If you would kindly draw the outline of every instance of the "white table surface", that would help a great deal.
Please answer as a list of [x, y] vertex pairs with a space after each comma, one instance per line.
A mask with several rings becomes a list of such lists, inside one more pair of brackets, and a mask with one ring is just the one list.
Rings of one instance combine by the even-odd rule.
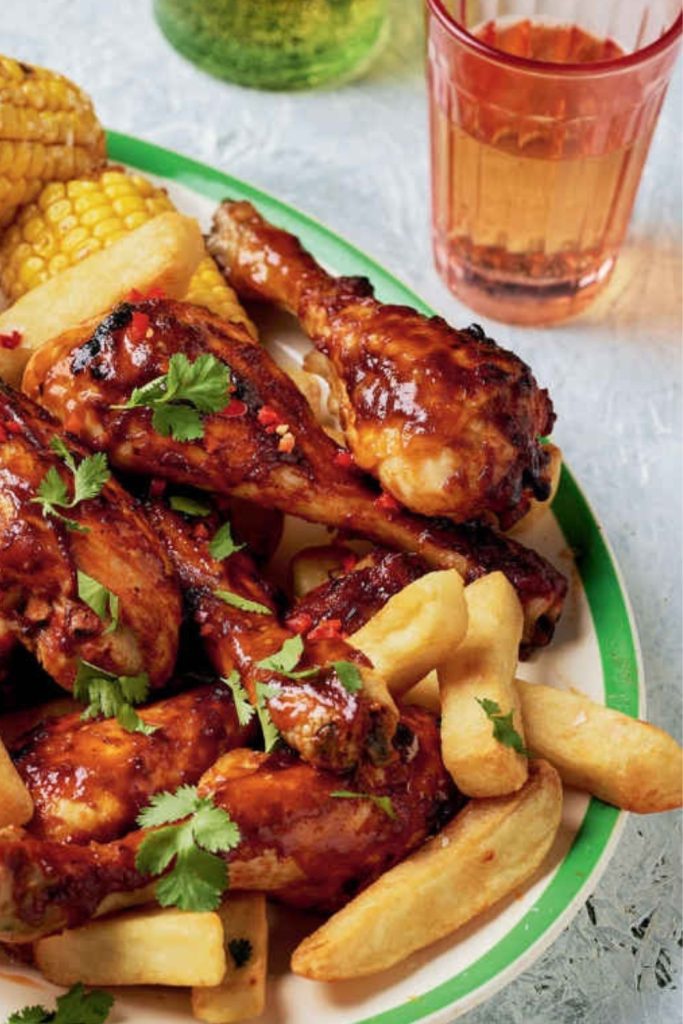
[[[392, 270], [456, 325], [478, 319], [452, 297], [434, 271], [430, 250], [428, 212], [428, 152], [420, 0], [394, 0], [393, 34], [386, 51], [363, 80], [334, 91], [293, 94], [259, 93], [212, 80], [177, 55], [156, 30], [148, 0], [2, 0], [0, 52], [61, 70], [89, 90], [104, 123], [211, 164], [268, 190], [325, 222]], [[681, 77], [679, 68], [660, 118], [625, 248], [609, 288], [580, 319], [548, 330], [490, 325], [492, 335], [528, 360], [553, 397], [558, 414], [555, 436], [604, 525], [621, 566], [640, 632], [648, 696], [648, 718], [681, 738], [681, 230]], [[674, 1024], [681, 1020], [681, 816], [671, 814], [630, 819], [614, 859], [588, 904], [537, 964], [482, 1007], [461, 1018], [469, 1024], [617, 1024]]]

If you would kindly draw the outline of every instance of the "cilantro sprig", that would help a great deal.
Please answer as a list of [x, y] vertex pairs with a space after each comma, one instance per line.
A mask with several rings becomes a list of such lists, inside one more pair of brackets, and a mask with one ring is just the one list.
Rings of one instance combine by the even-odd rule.
[[89, 532], [89, 528], [66, 516], [57, 509], [72, 509], [81, 502], [97, 496], [110, 476], [107, 460], [104, 453], [98, 453], [85, 457], [77, 464], [73, 456], [61, 438], [55, 435], [50, 442], [50, 448], [61, 458], [72, 475], [73, 493], [70, 498], [67, 484], [55, 466], [50, 467], [39, 485], [38, 494], [32, 501], [41, 505], [45, 516], [51, 516], [63, 522], [67, 529], [76, 532]]
[[335, 798], [368, 800], [372, 802], [385, 814], [392, 820], [395, 820], [397, 816], [390, 797], [386, 796], [379, 796], [374, 794], [344, 790], [337, 790], [330, 793], [331, 797]]
[[107, 718], [114, 717], [126, 731], [151, 735], [158, 728], [143, 721], [132, 706], [146, 700], [149, 690], [149, 679], [146, 673], [135, 676], [117, 676], [85, 660], [79, 660], [73, 691], [74, 697], [87, 705], [81, 716], [84, 721], [99, 716]]
[[265, 615], [271, 615], [272, 613], [268, 607], [258, 602], [245, 598], [238, 594], [224, 589], [215, 589], [213, 594], [225, 603], [240, 610]]
[[231, 690], [239, 724], [245, 726], [250, 722], [255, 713], [255, 708], [250, 702], [247, 694], [241, 682], [238, 672], [234, 669], [228, 677], [220, 677], [222, 682], [228, 686]]
[[169, 504], [171, 509], [189, 516], [202, 517], [209, 515], [211, 511], [210, 505], [195, 498], [184, 495], [173, 495], [169, 497]]
[[268, 753], [276, 746], [280, 739], [280, 733], [271, 718], [266, 702], [269, 699], [277, 695], [280, 689], [277, 685], [258, 682], [255, 687], [256, 695], [256, 710], [263, 736], [265, 753]]
[[320, 667], [316, 666], [298, 671], [294, 671], [301, 658], [304, 648], [303, 638], [298, 634], [285, 640], [278, 651], [256, 663], [257, 667], [272, 671], [291, 679], [307, 678], [320, 672]]
[[115, 632], [119, 624], [120, 606], [119, 597], [98, 581], [81, 570], [77, 570], [77, 590], [79, 598], [92, 609], [102, 621], [111, 620], [105, 633]]
[[86, 991], [81, 982], [74, 984], [66, 993], [56, 999], [56, 1009], [51, 1012], [41, 1005], [30, 1006], [11, 1014], [6, 1024], [105, 1024], [115, 1001], [109, 993], [99, 990]]
[[511, 748], [521, 755], [529, 757], [529, 752], [524, 745], [522, 738], [513, 725], [513, 710], [506, 714], [502, 713], [499, 705], [496, 701], [485, 698], [481, 699], [475, 698], [493, 725], [493, 736], [500, 743]]
[[[142, 840], [136, 856], [136, 868], [144, 875], [163, 875], [154, 888], [160, 906], [175, 906], [183, 910], [210, 911], [218, 907], [222, 894], [228, 889], [229, 879], [227, 864], [218, 854], [228, 852], [238, 846], [241, 840], [239, 827], [225, 810], [216, 806], [211, 797], [199, 797], [196, 787], [184, 785], [174, 792], [157, 793], [136, 820], [140, 827], [156, 829]], [[163, 874], [172, 863], [172, 870], [167, 874]]]
[[204, 436], [203, 414], [219, 412], [228, 402], [231, 376], [229, 367], [209, 353], [200, 354], [192, 363], [183, 352], [175, 354], [170, 357], [167, 373], [156, 378], [133, 390], [127, 402], [113, 408], [126, 409], [145, 407], [153, 410], [152, 427], [158, 433], [182, 442], [200, 439]]
[[232, 537], [231, 524], [227, 521], [217, 530], [209, 545], [209, 550], [212, 557], [218, 561], [222, 560], [243, 549], [245, 545], [236, 543]]
[[331, 662], [331, 666], [335, 671], [337, 677], [347, 692], [352, 693], [360, 691], [363, 686], [362, 677], [358, 668], [354, 663], [346, 661], [340, 660]]

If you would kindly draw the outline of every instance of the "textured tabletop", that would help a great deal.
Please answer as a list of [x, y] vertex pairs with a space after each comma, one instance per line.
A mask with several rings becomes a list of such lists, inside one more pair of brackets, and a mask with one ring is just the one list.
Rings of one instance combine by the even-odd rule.
[[[394, 0], [395, 16], [389, 47], [365, 79], [338, 90], [289, 95], [252, 92], [212, 80], [178, 57], [156, 30], [148, 0], [2, 0], [2, 52], [64, 71], [89, 91], [106, 126], [170, 147], [256, 184], [312, 214], [382, 262], [457, 325], [474, 318], [440, 283], [431, 260], [428, 218], [428, 149], [420, 0]], [[625, 248], [609, 288], [580, 319], [548, 330], [492, 325], [491, 334], [530, 361], [539, 380], [550, 389], [559, 416], [555, 436], [606, 529], [623, 572], [641, 637], [650, 719], [681, 738], [681, 253], [680, 66], [654, 138]], [[486, 1004], [462, 1018], [468, 1024], [617, 1024], [675, 1024], [681, 1020], [680, 820], [678, 815], [630, 817], [618, 850], [597, 889], [578, 916], [534, 966]]]

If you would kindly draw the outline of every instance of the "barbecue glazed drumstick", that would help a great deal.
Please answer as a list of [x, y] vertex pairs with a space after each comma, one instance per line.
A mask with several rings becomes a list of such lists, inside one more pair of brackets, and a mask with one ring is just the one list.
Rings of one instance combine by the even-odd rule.
[[314, 343], [329, 358], [334, 392], [347, 441], [359, 466], [374, 475], [397, 500], [417, 513], [449, 516], [458, 522], [480, 519], [509, 527], [527, 511], [531, 497], [545, 501], [551, 492], [548, 459], [537, 439], [550, 431], [555, 417], [546, 391], [539, 389], [529, 367], [512, 353], [499, 347], [476, 326], [456, 331], [440, 318], [429, 318], [408, 307], [381, 304], [367, 278], [335, 278], [321, 268], [295, 237], [267, 223], [248, 202], [224, 201], [216, 213], [208, 246], [241, 296], [269, 301], [296, 315]]
[[[489, 571], [502, 570], [516, 588], [525, 613], [525, 645], [547, 644], [560, 613], [566, 590], [566, 580], [540, 556], [482, 526], [457, 526], [446, 520], [431, 520], [403, 512], [389, 496], [379, 494], [373, 483], [349, 466], [349, 454], [338, 448], [317, 424], [307, 402], [289, 378], [240, 326], [223, 322], [201, 308], [168, 300], [121, 305], [101, 323], [83, 324], [40, 349], [30, 360], [23, 378], [23, 388], [92, 448], [106, 451], [112, 464], [119, 468], [246, 499], [368, 538], [379, 544], [418, 553], [434, 568], [456, 568], [467, 582]], [[115, 409], [126, 402], [134, 389], [165, 373], [172, 354], [181, 352], [191, 361], [207, 351], [230, 366], [234, 391], [225, 412], [204, 417], [204, 436], [200, 441], [178, 442], [152, 430], [150, 409]], [[142, 341], [130, 330], [134, 311], [145, 313], [150, 324]]]
[[105, 842], [122, 837], [134, 827], [137, 815], [154, 793], [196, 783], [204, 772], [226, 751], [245, 745], [254, 730], [252, 726], [241, 727], [237, 720], [232, 694], [223, 683], [215, 683], [137, 709], [142, 721], [157, 728], [151, 735], [127, 731], [113, 718], [84, 722], [78, 712], [46, 721], [17, 740], [10, 748], [15, 765], [34, 800], [35, 813], [25, 830], [36, 838], [74, 843]]
[[[332, 771], [348, 771], [364, 758], [380, 764], [388, 759], [399, 713], [384, 686], [375, 677], [365, 656], [337, 638], [301, 641], [303, 653], [295, 668], [298, 673], [320, 665], [320, 671], [307, 677], [291, 679], [275, 671], [258, 667], [258, 662], [275, 654], [295, 635], [277, 621], [271, 593], [260, 578], [251, 557], [240, 550], [219, 561], [211, 556], [210, 540], [219, 524], [211, 519], [190, 523], [182, 516], [170, 511], [162, 501], [153, 502], [148, 509], [150, 521], [167, 547], [200, 630], [208, 654], [218, 674], [227, 678], [235, 669], [253, 705], [264, 704], [281, 737], [307, 761]], [[364, 681], [362, 691], [349, 692], [334, 665], [340, 662], [354, 663]], [[261, 611], [235, 607], [216, 594], [235, 595], [239, 601], [255, 602]], [[269, 696], [259, 696], [259, 687], [268, 687]]]
[[[181, 598], [169, 558], [133, 499], [110, 477], [97, 495], [65, 511], [80, 529], [69, 529], [63, 520], [45, 514], [36, 500], [41, 483], [50, 472], [62, 480], [71, 496], [74, 476], [49, 444], [58, 435], [78, 464], [88, 454], [74, 440], [64, 438], [58, 425], [30, 400], [0, 383], [0, 615], [17, 638], [37, 657], [43, 667], [63, 688], [72, 689], [80, 659], [114, 674], [132, 676], [146, 672], [152, 686], [162, 685], [170, 675], [176, 659]], [[119, 625], [115, 630], [78, 597], [78, 571], [87, 574], [119, 598]]]
[[[339, 789], [339, 777], [299, 762], [293, 754], [280, 752], [270, 755], [240, 750], [224, 756], [199, 785], [200, 795], [208, 795], [238, 823], [242, 838], [240, 845], [225, 855], [229, 863], [232, 888], [268, 891], [282, 901], [301, 907], [335, 909], [405, 856], [454, 813], [461, 801], [441, 761], [437, 723], [426, 711], [405, 708], [395, 742], [397, 756], [386, 769], [365, 765], [348, 783], [353, 791], [391, 798], [395, 818], [391, 818], [370, 799], [339, 799], [329, 795]], [[151, 880], [135, 870], [135, 853], [146, 832], [138, 831], [117, 842], [82, 846], [8, 837], [0, 840], [0, 940], [22, 942], [89, 920], [109, 895], [139, 890]]]

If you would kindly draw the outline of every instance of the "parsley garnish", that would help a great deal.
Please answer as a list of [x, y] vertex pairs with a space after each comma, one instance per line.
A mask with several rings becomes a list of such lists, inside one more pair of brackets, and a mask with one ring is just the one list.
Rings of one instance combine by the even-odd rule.
[[366, 799], [371, 801], [391, 819], [394, 820], [397, 816], [390, 797], [386, 796], [378, 796], [374, 794], [364, 793], [345, 790], [338, 790], [330, 793], [330, 796], [334, 798], [357, 799]]
[[280, 735], [279, 731], [272, 721], [270, 714], [266, 705], [266, 700], [271, 697], [275, 696], [279, 691], [279, 687], [271, 684], [256, 683], [255, 689], [256, 693], [256, 711], [260, 724], [263, 735], [265, 752], [268, 753], [273, 749], [280, 739]]
[[77, 570], [77, 589], [79, 598], [93, 610], [102, 621], [111, 620], [106, 633], [114, 632], [118, 628], [119, 620], [119, 597], [107, 589], [104, 585], [80, 570]]
[[234, 592], [222, 589], [216, 589], [213, 594], [227, 604], [244, 611], [267, 615], [272, 615], [271, 610], [263, 604], [244, 598]]
[[241, 683], [239, 675], [237, 671], [233, 670], [228, 677], [220, 677], [222, 682], [226, 684], [230, 689], [232, 693], [239, 724], [245, 727], [251, 720], [255, 712], [253, 705], [249, 701], [248, 695]]
[[228, 366], [208, 353], [201, 354], [191, 363], [184, 353], [176, 353], [170, 357], [167, 373], [134, 390], [125, 405], [113, 407], [124, 409], [147, 407], [153, 411], [152, 422], [153, 429], [163, 436], [171, 436], [178, 441], [189, 441], [203, 438], [204, 428], [201, 414], [218, 412], [225, 407], [229, 398], [230, 370]]
[[343, 661], [333, 661], [331, 665], [343, 687], [350, 693], [358, 692], [363, 687], [362, 677], [358, 668], [353, 662]]
[[226, 862], [216, 854], [230, 851], [239, 845], [241, 837], [239, 828], [226, 811], [215, 806], [211, 797], [199, 798], [196, 787], [186, 785], [177, 789], [175, 793], [163, 792], [153, 796], [148, 807], [139, 814], [136, 822], [143, 828], [159, 828], [145, 837], [136, 854], [136, 868], [143, 874], [160, 875], [174, 862], [172, 870], [157, 882], [155, 893], [160, 906], [175, 906], [183, 910], [206, 911], [215, 910], [228, 886], [228, 870]]
[[173, 495], [169, 499], [169, 504], [172, 510], [183, 513], [187, 515], [201, 517], [209, 515], [211, 511], [210, 505], [189, 496]]
[[136, 676], [117, 676], [84, 660], [79, 660], [73, 692], [75, 698], [88, 705], [80, 717], [85, 720], [101, 715], [107, 718], [115, 717], [121, 726], [129, 732], [138, 732], [149, 735], [156, 731], [157, 727], [144, 723], [132, 706], [145, 700], [149, 690], [149, 680], [146, 672]]
[[245, 547], [245, 544], [236, 544], [232, 536], [230, 523], [226, 522], [216, 532], [209, 545], [209, 550], [212, 557], [219, 561], [226, 558]]
[[228, 949], [236, 969], [240, 968], [247, 964], [251, 958], [253, 953], [253, 947], [251, 942], [245, 938], [232, 939], [228, 943]]
[[303, 640], [299, 634], [285, 640], [278, 651], [256, 663], [258, 668], [272, 671], [291, 679], [305, 678], [317, 674], [321, 668], [317, 666], [297, 672], [293, 671], [303, 654], [304, 646]]
[[79, 982], [71, 987], [66, 993], [56, 999], [56, 1010], [50, 1011], [39, 1005], [27, 1007], [10, 1015], [6, 1024], [105, 1024], [115, 1000], [109, 993], [98, 990], [85, 991], [83, 984]]
[[35, 503], [42, 505], [43, 514], [52, 516], [62, 521], [69, 530], [80, 532], [89, 532], [89, 528], [64, 515], [57, 508], [71, 509], [81, 502], [97, 496], [111, 475], [103, 452], [84, 457], [78, 465], [62, 439], [55, 435], [50, 442], [51, 449], [60, 456], [73, 476], [73, 496], [69, 499], [67, 486], [55, 466], [50, 467], [40, 484], [38, 490], [38, 496], [31, 500]]
[[481, 699], [475, 698], [493, 725], [493, 736], [500, 743], [513, 749], [518, 753], [525, 756], [530, 756], [528, 751], [525, 747], [521, 737], [514, 727], [513, 722], [513, 709], [507, 714], [502, 714], [499, 704], [495, 701], [485, 698]]

